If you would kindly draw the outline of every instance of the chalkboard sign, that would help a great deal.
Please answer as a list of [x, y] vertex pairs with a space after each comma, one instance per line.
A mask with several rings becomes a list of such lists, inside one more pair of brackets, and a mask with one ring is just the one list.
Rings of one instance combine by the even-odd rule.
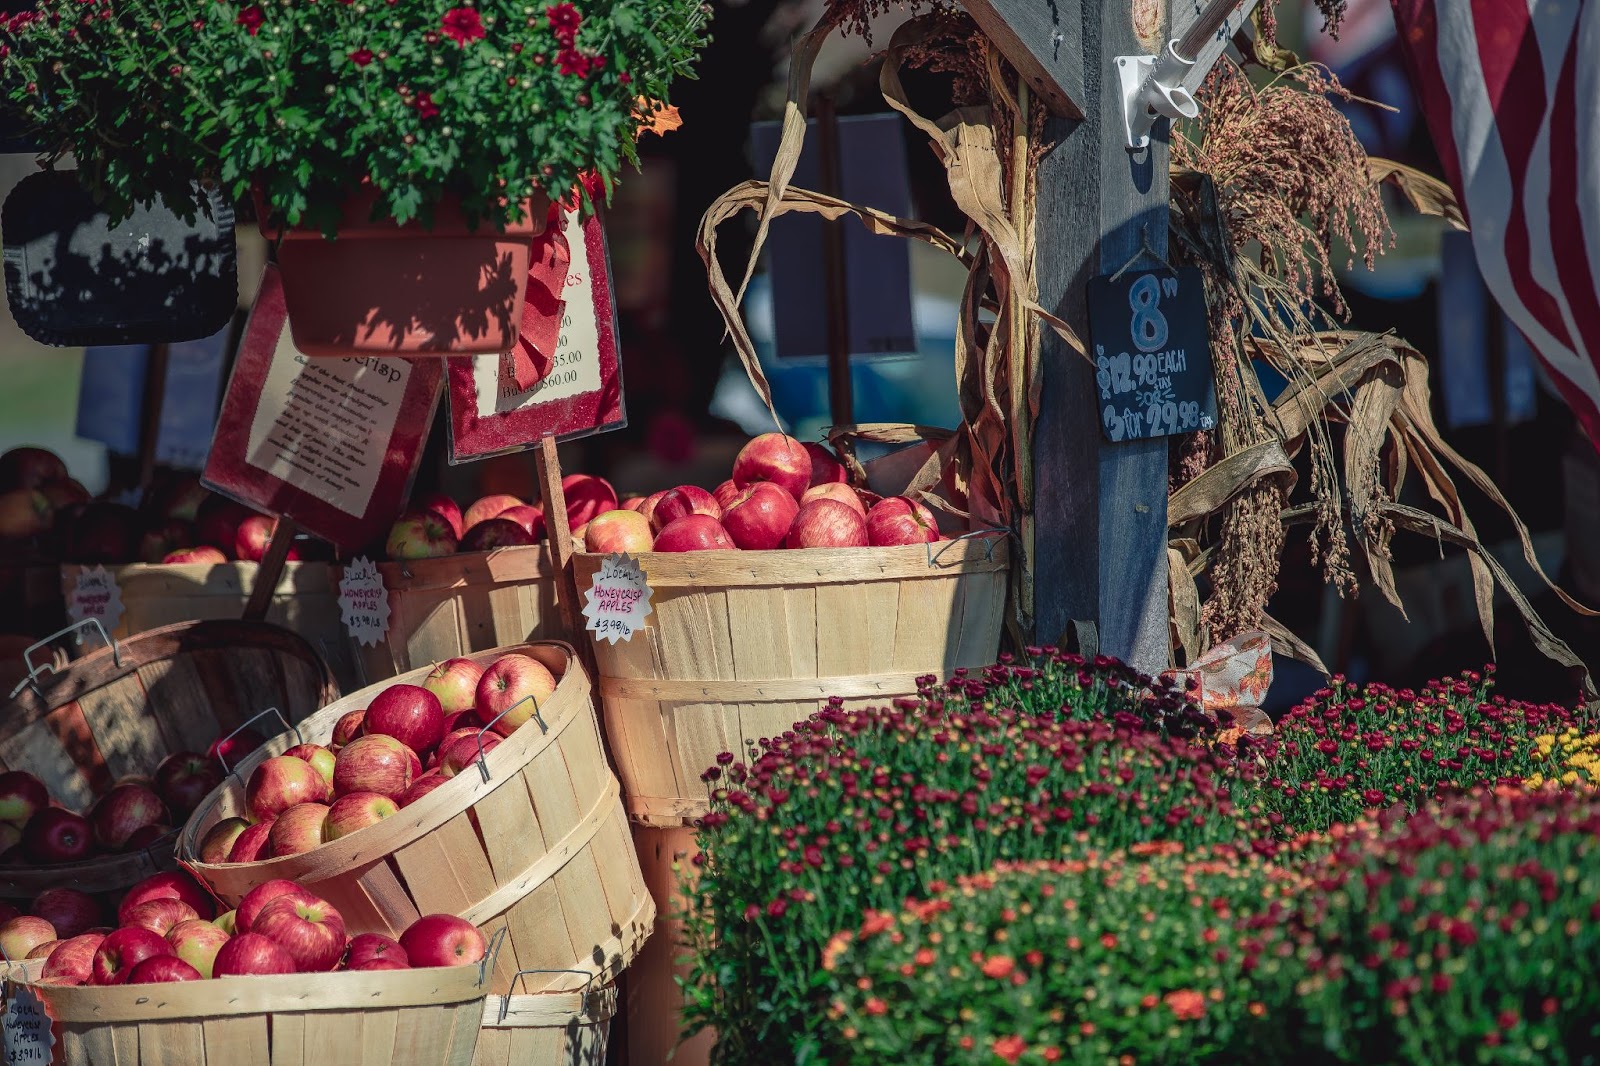
[[1097, 398], [1102, 433], [1113, 443], [1211, 429], [1217, 422], [1203, 283], [1196, 268], [1163, 269], [1092, 278], [1087, 289], [1090, 328], [1096, 368]]

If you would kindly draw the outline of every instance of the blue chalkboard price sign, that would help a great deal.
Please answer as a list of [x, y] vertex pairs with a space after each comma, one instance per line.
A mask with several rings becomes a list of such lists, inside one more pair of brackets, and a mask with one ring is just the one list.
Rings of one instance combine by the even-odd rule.
[[1216, 424], [1216, 408], [1202, 277], [1198, 269], [1187, 267], [1174, 270], [1166, 268], [1091, 278], [1087, 290], [1090, 331], [1096, 374], [1097, 407], [1103, 435], [1113, 443], [1212, 429]]

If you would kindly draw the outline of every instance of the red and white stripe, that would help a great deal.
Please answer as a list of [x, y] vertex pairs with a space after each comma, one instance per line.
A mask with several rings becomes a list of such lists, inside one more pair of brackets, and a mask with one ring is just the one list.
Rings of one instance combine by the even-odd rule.
[[1468, 219], [1479, 265], [1491, 293], [1534, 348], [1594, 443], [1600, 445], [1600, 169], [1600, 0], [1391, 0], [1403, 48], [1447, 176]]

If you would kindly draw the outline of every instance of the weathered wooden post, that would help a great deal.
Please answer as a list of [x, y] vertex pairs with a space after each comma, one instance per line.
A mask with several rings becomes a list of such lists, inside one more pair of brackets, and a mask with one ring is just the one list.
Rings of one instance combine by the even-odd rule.
[[[1037, 179], [1035, 271], [1040, 305], [1067, 321], [1081, 337], [1088, 338], [1086, 282], [1144, 259], [1164, 257], [1167, 243], [1168, 185], [1167, 126], [1158, 119], [1144, 146], [1134, 150], [1149, 100], [1165, 115], [1193, 110], [1186, 93], [1196, 88], [1252, 10], [1255, 0], [1174, 0], [1169, 11], [1160, 0], [964, 0], [964, 6], [1054, 113], [1045, 133], [1056, 146], [1040, 163]], [[1110, 444], [1101, 431], [1095, 367], [1046, 329], [1042, 346], [1043, 393], [1032, 445], [1035, 484], [1033, 572], [1036, 640], [1052, 643], [1075, 634], [1081, 648], [1118, 656], [1149, 672], [1166, 667], [1168, 659], [1167, 440], [1161, 436]]]

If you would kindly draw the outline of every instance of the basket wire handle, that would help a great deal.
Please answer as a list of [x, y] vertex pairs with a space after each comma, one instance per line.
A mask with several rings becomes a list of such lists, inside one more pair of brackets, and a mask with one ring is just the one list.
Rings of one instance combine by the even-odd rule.
[[508, 934], [509, 925], [502, 925], [489, 940], [484, 957], [479, 964], [479, 984], [481, 985], [486, 981], [488, 973], [497, 960], [498, 954]]
[[548, 734], [548, 726], [543, 719], [537, 697], [530, 695], [508, 707], [497, 715], [479, 731], [476, 738], [479, 752], [477, 763], [485, 783], [491, 782], [491, 775], [486, 762], [486, 752], [484, 748], [484, 738], [501, 719], [523, 704], [532, 701], [534, 705], [532, 720], [538, 723], [542, 734]]
[[226, 744], [256, 721], [270, 714], [275, 715], [287, 731], [293, 732], [298, 744], [303, 744], [304, 740], [297, 726], [289, 721], [277, 706], [273, 706], [259, 712], [248, 719], [219, 741], [216, 757], [228, 776], [238, 777], [237, 769], [238, 763], [233, 767], [229, 767], [223, 753]]
[[[519, 970], [513, 977], [510, 986], [513, 991], [517, 980], [533, 974], [573, 974], [586, 977], [583, 994], [586, 1002], [592, 993], [592, 986], [596, 976], [592, 971], [569, 969], [548, 969], [531, 968]], [[502, 1024], [509, 1013], [511, 993], [501, 998], [499, 1020]], [[504, 927], [500, 932], [504, 934]]]
[[[74, 631], [92, 629], [98, 633], [103, 643], [112, 649], [114, 664], [119, 670], [122, 666], [121, 651], [98, 617], [89, 617], [62, 628], [27, 647], [22, 656], [28, 673], [10, 693], [8, 698], [13, 699], [20, 694], [23, 688], [32, 686], [38, 694], [37, 680], [45, 673], [55, 674], [58, 669], [53, 662], [48, 660], [35, 664], [32, 659], [33, 654]], [[80, 632], [77, 636], [77, 643], [82, 644], [83, 636]]]
[[[997, 534], [1004, 534], [1008, 537], [1016, 535], [1013, 530], [1003, 527], [996, 527], [970, 531], [944, 541], [930, 542], [925, 545], [929, 568], [934, 567], [937, 558], [933, 548], [933, 543], [942, 544], [938, 554], [942, 556], [948, 547], [973, 538]], [[991, 541], [986, 546], [985, 562], [992, 562], [997, 541]]]

